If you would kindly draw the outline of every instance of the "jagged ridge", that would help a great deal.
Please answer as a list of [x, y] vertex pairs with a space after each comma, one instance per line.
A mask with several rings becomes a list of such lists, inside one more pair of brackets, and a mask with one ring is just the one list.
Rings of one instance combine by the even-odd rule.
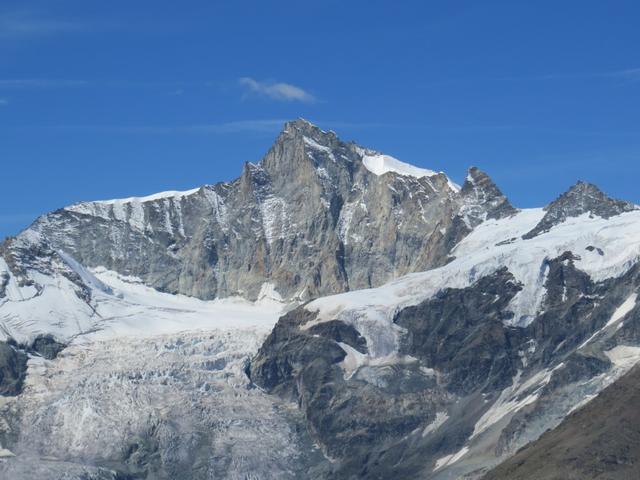
[[393, 171], [373, 173], [362, 159], [391, 158], [340, 140], [333, 132], [326, 132], [301, 119], [287, 123], [268, 153], [258, 164], [246, 163], [241, 176], [234, 181], [183, 192], [168, 192], [147, 197], [76, 204], [39, 218], [30, 228], [48, 248], [64, 251], [87, 268], [103, 266], [125, 275], [133, 275], [161, 291], [186, 294], [204, 299], [240, 295], [250, 299], [257, 298], [265, 283], [271, 283], [284, 298], [304, 299], [378, 285], [409, 272], [425, 270], [445, 263], [451, 248], [477, 224], [488, 218], [499, 218], [515, 211], [486, 175], [473, 168], [461, 191], [443, 173], [430, 172], [407, 175]]

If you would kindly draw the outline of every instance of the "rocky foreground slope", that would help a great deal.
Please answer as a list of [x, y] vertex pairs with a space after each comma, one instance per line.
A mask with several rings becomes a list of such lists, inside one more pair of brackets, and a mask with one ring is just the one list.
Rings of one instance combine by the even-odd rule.
[[375, 478], [476, 479], [557, 425], [640, 361], [640, 208], [628, 202], [612, 199], [592, 185], [579, 182], [543, 209], [515, 209], [486, 174], [472, 167], [460, 188], [441, 173], [415, 167], [340, 139], [302, 120], [288, 123], [261, 163], [246, 164], [239, 180], [184, 192], [167, 192], [146, 197], [75, 204], [37, 219], [31, 227], [0, 246], [0, 473], [15, 478], [113, 479], [154, 478]]
[[557, 429], [545, 433], [541, 437], [485, 476], [482, 480], [528, 480], [534, 478], [538, 480], [578, 480], [594, 478], [605, 480], [625, 480], [638, 478], [640, 470], [640, 380], [640, 366], [636, 366], [631, 371], [605, 390], [595, 399], [582, 408], [568, 416]]

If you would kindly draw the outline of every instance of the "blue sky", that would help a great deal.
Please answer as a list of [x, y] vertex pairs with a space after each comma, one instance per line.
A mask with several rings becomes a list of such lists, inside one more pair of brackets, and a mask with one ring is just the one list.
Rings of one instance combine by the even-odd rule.
[[0, 237], [16, 233], [37, 215], [77, 201], [149, 194], [156, 191], [180, 189], [236, 178], [244, 161], [259, 161], [286, 120], [302, 116], [339, 135], [417, 165], [444, 171], [457, 181], [463, 180], [467, 167], [475, 164], [489, 173], [518, 207], [545, 205], [578, 179], [595, 182], [610, 194], [640, 203], [640, 3], [636, 1], [375, 1], [192, 1], [2, 0], [0, 10]]

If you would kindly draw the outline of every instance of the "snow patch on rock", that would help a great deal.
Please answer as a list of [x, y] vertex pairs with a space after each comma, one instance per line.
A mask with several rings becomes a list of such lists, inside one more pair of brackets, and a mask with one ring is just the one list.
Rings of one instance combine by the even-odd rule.
[[457, 452], [453, 454], [442, 457], [437, 460], [433, 471], [439, 470], [446, 466], [450, 465], [458, 461], [468, 453], [469, 449], [466, 445]]
[[612, 363], [618, 368], [625, 370], [628, 370], [640, 361], [640, 347], [632, 346], [618, 345], [612, 349], [604, 352]]

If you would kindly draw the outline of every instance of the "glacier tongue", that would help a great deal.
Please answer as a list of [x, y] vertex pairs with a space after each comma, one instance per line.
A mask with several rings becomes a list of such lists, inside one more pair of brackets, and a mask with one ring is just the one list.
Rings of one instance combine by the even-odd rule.
[[6, 458], [0, 461], [0, 478], [36, 478], [56, 472], [68, 479], [114, 479], [121, 475], [143, 475], [149, 478], [298, 478], [312, 465], [318, 470], [326, 462], [302, 426], [302, 416], [295, 406], [281, 401], [253, 387], [243, 370], [286, 307], [272, 284], [264, 284], [260, 300], [253, 302], [238, 298], [209, 301], [158, 292], [136, 278], [123, 276], [101, 267], [88, 271], [63, 252], [61, 258], [91, 290], [89, 302], [75, 294], [78, 286], [65, 277], [29, 272], [42, 291], [31, 299], [5, 301], [0, 307], [7, 334], [28, 345], [37, 333], [51, 333], [70, 344], [54, 361], [31, 355], [23, 393], [16, 397], [0, 397], [0, 439], [19, 433], [10, 450], [0, 448]]
[[268, 329], [211, 330], [204, 333], [187, 333], [137, 338], [122, 337], [69, 347], [54, 362], [32, 357], [24, 395], [12, 398], [0, 398], [0, 415], [7, 423], [0, 423], [0, 437], [9, 432], [20, 432], [19, 441], [10, 447], [15, 457], [0, 463], [0, 478], [37, 478], [34, 472], [63, 470], [67, 478], [87, 478], [70, 476], [77, 466], [108, 465], [121, 473], [159, 479], [182, 478], [299, 478], [313, 456], [316, 466], [322, 455], [312, 446], [304, 428], [300, 428], [301, 416], [294, 406], [280, 401], [251, 386], [243, 370], [250, 356], [256, 351]]

